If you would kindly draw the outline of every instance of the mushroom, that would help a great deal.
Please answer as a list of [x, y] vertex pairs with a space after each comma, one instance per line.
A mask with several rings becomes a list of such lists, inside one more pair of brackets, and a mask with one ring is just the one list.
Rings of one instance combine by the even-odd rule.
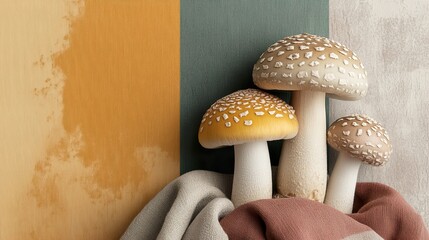
[[248, 202], [261, 199], [267, 199], [272, 197], [272, 183], [271, 166], [267, 143], [267, 141], [293, 138], [298, 133], [298, 122], [292, 108], [281, 99], [277, 97], [259, 90], [253, 89], [237, 91], [224, 97], [217, 101], [208, 109], [204, 115], [200, 125], [198, 138], [201, 145], [206, 148], [216, 148], [224, 146], [234, 146], [235, 162], [233, 182], [231, 199], [236, 207]]
[[325, 201], [325, 204], [329, 205], [347, 214], [352, 213], [355, 188], [359, 169], [362, 162], [376, 166], [384, 165], [388, 161], [392, 151], [392, 147], [389, 136], [383, 127], [376, 121], [365, 115], [351, 115], [339, 119], [332, 123], [328, 130], [327, 137], [328, 142], [331, 147], [340, 152], [329, 180]]
[[297, 136], [290, 141], [284, 141], [278, 167], [277, 184], [277, 191], [284, 196], [297, 196], [323, 202], [326, 190], [327, 174], [326, 127], [325, 96], [345, 100], [358, 100], [366, 95], [368, 86], [366, 78], [367, 73], [356, 54], [340, 43], [318, 36], [305, 33], [291, 36], [278, 41], [269, 47], [267, 51], [262, 54], [253, 69], [253, 82], [260, 88], [269, 90], [273, 89], [294, 91], [292, 95], [291, 104], [296, 111], [296, 115], [300, 124], [300, 130]]

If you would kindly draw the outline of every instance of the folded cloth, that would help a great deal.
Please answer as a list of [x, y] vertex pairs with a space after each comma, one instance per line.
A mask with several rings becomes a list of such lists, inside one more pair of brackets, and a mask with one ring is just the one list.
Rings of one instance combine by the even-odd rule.
[[169, 184], [151, 200], [135, 218], [121, 238], [122, 240], [157, 239], [285, 239], [345, 239], [349, 240], [366, 239], [429, 239], [429, 235], [422, 219], [406, 201], [393, 189], [384, 185], [375, 183], [358, 183], [356, 190], [354, 214], [346, 215], [324, 204], [300, 198], [274, 199], [260, 200], [245, 204], [234, 210], [233, 204], [229, 199], [231, 194], [232, 176], [208, 171], [193, 171], [181, 176]]
[[422, 218], [405, 200], [396, 190], [380, 183], [358, 183], [356, 189], [353, 214], [348, 215], [355, 220], [370, 227], [385, 239], [429, 239], [429, 233]]
[[236, 209], [221, 220], [221, 224], [230, 239], [349, 239], [429, 239], [429, 234], [422, 219], [415, 211], [394, 189], [378, 183], [358, 183], [356, 188], [354, 214], [346, 215], [326, 205], [305, 199], [299, 198], [291, 198], [260, 200], [243, 205]]
[[231, 194], [232, 176], [213, 172], [199, 170], [190, 172], [181, 176], [169, 184], [151, 200], [135, 218], [121, 238], [121, 240], [182, 239], [229, 239], [219, 223], [219, 219], [234, 209], [232, 202], [229, 199]]

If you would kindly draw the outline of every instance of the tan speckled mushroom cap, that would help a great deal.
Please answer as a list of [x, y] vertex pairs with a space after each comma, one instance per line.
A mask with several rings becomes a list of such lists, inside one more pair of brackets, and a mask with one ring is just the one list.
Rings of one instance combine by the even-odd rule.
[[253, 80], [256, 85], [263, 89], [294, 90], [309, 90], [326, 92], [329, 97], [345, 100], [356, 100], [366, 96], [368, 85], [366, 77], [367, 75], [363, 65], [356, 54], [343, 45], [327, 38], [304, 33], [298, 35], [290, 36], [278, 41], [269, 47], [260, 57], [253, 69]]
[[237, 91], [224, 97], [217, 101], [208, 109], [204, 115], [200, 125], [198, 137], [201, 145], [206, 148], [215, 148], [223, 146], [228, 146], [255, 141], [268, 141], [282, 139], [287, 139], [295, 137], [298, 131], [298, 123], [292, 107], [287, 104], [281, 99], [275, 96], [256, 89], [248, 89]]
[[374, 120], [367, 116], [363, 115], [352, 115], [350, 116], [340, 118], [333, 123], [331, 125], [328, 130], [328, 135], [327, 140], [330, 146], [339, 151], [347, 151], [352, 157], [360, 159], [364, 162], [376, 166], [385, 164], [389, 159], [392, 152], [392, 145], [389, 136], [383, 127]]

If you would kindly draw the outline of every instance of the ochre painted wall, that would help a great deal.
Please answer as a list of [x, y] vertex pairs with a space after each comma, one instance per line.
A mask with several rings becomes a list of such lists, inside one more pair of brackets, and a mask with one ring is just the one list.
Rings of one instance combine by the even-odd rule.
[[179, 4], [179, 0], [147, 0], [143, 1], [123, 0], [52, 0], [26, 1], [2, 0], [0, 11], [0, 147], [0, 239], [117, 239], [144, 204], [166, 184], [179, 174]]

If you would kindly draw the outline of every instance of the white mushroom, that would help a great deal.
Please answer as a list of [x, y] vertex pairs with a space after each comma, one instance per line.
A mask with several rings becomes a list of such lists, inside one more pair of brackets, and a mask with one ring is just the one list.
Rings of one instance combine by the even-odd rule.
[[292, 138], [298, 133], [298, 122], [293, 112], [292, 108], [279, 98], [259, 90], [253, 89], [248, 89], [235, 92], [215, 102], [206, 112], [202, 119], [198, 136], [200, 144], [206, 148], [216, 148], [224, 146], [234, 146], [235, 158], [235, 162], [234, 175], [231, 199], [236, 207], [248, 202], [261, 199], [267, 199], [272, 197], [272, 180], [270, 159], [268, 150], [267, 141]]
[[352, 213], [355, 188], [358, 174], [361, 163], [364, 162], [371, 165], [378, 166], [385, 164], [388, 160], [392, 152], [392, 147], [389, 136], [383, 127], [374, 120], [364, 115], [353, 115], [341, 118], [332, 123], [328, 130], [327, 139], [330, 146], [340, 152], [334, 168], [329, 180], [325, 201], [325, 204], [329, 205], [347, 214]]
[[[291, 141], [284, 141], [280, 158], [277, 179], [277, 191], [284, 196], [297, 196], [323, 202], [325, 194], [327, 177], [326, 128], [325, 96], [346, 100], [357, 100], [366, 95], [368, 85], [366, 78], [366, 72], [357, 56], [343, 45], [324, 37], [308, 34], [301, 34], [287, 37], [275, 43], [276, 48], [271, 47], [263, 53], [260, 60], [255, 64], [253, 72], [253, 82], [262, 89], [293, 90], [291, 104], [295, 108], [300, 126], [300, 130], [297, 136]], [[271, 62], [261, 60], [273, 57]]]

